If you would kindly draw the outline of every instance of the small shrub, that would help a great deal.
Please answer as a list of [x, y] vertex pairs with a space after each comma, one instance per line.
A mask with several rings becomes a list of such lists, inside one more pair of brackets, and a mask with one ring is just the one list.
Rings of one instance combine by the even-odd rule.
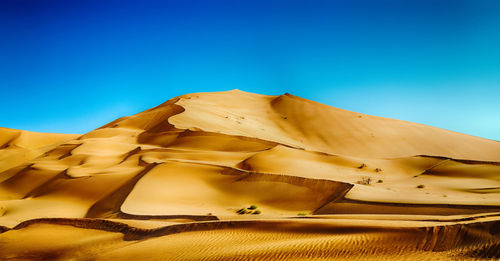
[[371, 178], [369, 177], [363, 177], [362, 180], [357, 182], [359, 184], [365, 185], [369, 185], [371, 182]]
[[375, 172], [381, 172], [383, 170], [379, 168], [377, 168], [376, 167]]
[[246, 208], [242, 208], [236, 211], [236, 213], [240, 215], [247, 214], [261, 214], [261, 211], [256, 209], [259, 208], [255, 205], [252, 205]]
[[362, 169], [367, 166], [367, 165], [363, 163], [364, 164], [362, 164], [356, 168], [361, 169]]
[[307, 213], [301, 212], [296, 215], [298, 216], [307, 216]]
[[422, 188], [426, 188], [424, 187], [426, 186], [421, 184], [416, 187], [420, 189]]
[[376, 182], [379, 183], [383, 183], [383, 181], [384, 180], [380, 179]]

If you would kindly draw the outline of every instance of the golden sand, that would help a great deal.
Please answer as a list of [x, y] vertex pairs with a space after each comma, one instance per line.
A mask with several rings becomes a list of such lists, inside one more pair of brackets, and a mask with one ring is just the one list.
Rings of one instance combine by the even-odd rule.
[[372, 116], [343, 110], [290, 95], [269, 96], [235, 91], [189, 94], [169, 100], [163, 104], [135, 115], [118, 119], [84, 135], [48, 134], [0, 128], [0, 259], [7, 260], [293, 260], [313, 259], [366, 260], [461, 260], [485, 258], [500, 258], [500, 142], [494, 141], [415, 123]]

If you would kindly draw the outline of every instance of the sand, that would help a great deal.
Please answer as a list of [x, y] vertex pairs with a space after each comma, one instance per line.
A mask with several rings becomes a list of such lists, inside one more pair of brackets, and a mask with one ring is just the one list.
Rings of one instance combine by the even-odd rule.
[[226, 92], [189, 94], [174, 98], [156, 107], [132, 116], [123, 117], [83, 135], [49, 134], [0, 128], [0, 257], [4, 260], [267, 260], [339, 259], [360, 260], [462, 260], [500, 257], [500, 142], [415, 123], [378, 117], [342, 110], [291, 95], [267, 96], [234, 90]]

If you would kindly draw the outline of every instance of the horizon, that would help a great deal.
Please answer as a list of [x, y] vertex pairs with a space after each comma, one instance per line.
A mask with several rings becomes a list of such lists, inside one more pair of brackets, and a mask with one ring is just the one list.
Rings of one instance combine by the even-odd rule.
[[131, 1], [20, 1], [0, 2], [0, 31], [8, 40], [0, 42], [0, 84], [5, 98], [1, 105], [0, 127], [42, 132], [67, 133], [85, 133], [123, 116], [133, 115], [174, 97], [189, 93], [223, 91], [235, 89], [267, 95], [291, 94], [338, 108], [376, 116], [414, 122], [493, 140], [500, 141], [500, 42], [500, 1], [358, 1], [348, 2], [326, 1], [258, 1], [233, 3], [229, 1], [149, 1], [142, 3]]

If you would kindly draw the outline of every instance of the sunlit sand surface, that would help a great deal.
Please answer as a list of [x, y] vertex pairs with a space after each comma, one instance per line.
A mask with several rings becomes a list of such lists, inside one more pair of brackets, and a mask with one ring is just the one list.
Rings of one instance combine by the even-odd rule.
[[259, 95], [236, 90], [226, 92], [190, 94], [171, 99], [163, 104], [132, 116], [121, 118], [83, 135], [38, 133], [0, 128], [0, 259], [7, 260], [301, 260], [307, 259], [328, 260], [471, 260], [500, 258], [500, 142], [467, 135], [420, 124], [378, 117], [342, 110], [288, 94], [277, 96]]

